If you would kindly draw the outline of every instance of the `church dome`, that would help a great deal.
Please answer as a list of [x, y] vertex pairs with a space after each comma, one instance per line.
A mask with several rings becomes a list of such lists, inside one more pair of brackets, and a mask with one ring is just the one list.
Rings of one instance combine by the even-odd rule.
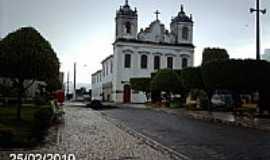
[[176, 17], [172, 19], [172, 22], [189, 22], [193, 23], [192, 16], [189, 17], [185, 14], [184, 9], [182, 4], [181, 6], [181, 10]]
[[133, 10], [131, 9], [128, 3], [128, 0], [126, 0], [125, 3], [125, 5], [124, 6], [120, 6], [120, 8], [117, 12], [117, 15], [124, 15], [133, 16], [137, 16], [137, 9], [136, 8]]

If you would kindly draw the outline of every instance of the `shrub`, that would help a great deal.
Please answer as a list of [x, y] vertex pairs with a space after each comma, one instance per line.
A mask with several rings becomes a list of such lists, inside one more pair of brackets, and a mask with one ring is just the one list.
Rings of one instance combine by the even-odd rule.
[[3, 125], [0, 125], [0, 145], [3, 146], [9, 145], [13, 143], [12, 142], [14, 141], [15, 134], [16, 136], [16, 131], [14, 129], [7, 127]]
[[32, 140], [34, 140], [34, 142], [39, 141], [37, 142], [43, 141], [48, 132], [48, 129], [51, 124], [54, 117], [54, 113], [52, 108], [50, 107], [43, 107], [34, 113], [34, 118], [35, 122], [32, 129], [32, 133], [31, 137], [28, 137]]
[[46, 105], [48, 101], [46, 97], [44, 96], [36, 96], [34, 99], [34, 103], [39, 106], [44, 105]]
[[182, 104], [181, 99], [175, 99], [170, 102], [170, 106], [168, 107], [175, 108], [182, 108], [183, 106], [183, 102]]
[[52, 121], [54, 114], [53, 109], [50, 107], [44, 107], [40, 109], [34, 113], [34, 117], [36, 121], [35, 122], [41, 127], [49, 127]]

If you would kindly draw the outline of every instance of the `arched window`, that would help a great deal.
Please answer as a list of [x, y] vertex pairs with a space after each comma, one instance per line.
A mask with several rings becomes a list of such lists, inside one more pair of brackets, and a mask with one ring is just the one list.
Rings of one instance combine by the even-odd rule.
[[142, 69], [146, 69], [147, 67], [147, 60], [148, 62], [147, 57], [146, 55], [142, 55], [141, 58], [141, 67]]
[[186, 58], [182, 58], [182, 69], [186, 68], [187, 66], [188, 68], [188, 59]]
[[156, 70], [160, 69], [160, 56], [155, 56], [154, 59], [154, 70]]
[[131, 66], [131, 55], [129, 54], [125, 54], [125, 58], [124, 63], [125, 68], [130, 68]]
[[129, 34], [131, 33], [131, 23], [130, 22], [126, 22], [125, 25], [126, 33]]
[[183, 27], [182, 33], [182, 37], [184, 40], [188, 40], [188, 36], [189, 32], [188, 34], [189, 30], [188, 27]]
[[173, 57], [168, 57], [167, 60], [167, 68], [169, 69], [173, 69]]

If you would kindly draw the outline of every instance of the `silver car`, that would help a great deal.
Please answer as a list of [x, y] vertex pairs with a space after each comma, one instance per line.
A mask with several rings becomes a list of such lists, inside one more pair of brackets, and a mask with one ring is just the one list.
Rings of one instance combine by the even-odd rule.
[[232, 95], [228, 94], [214, 94], [211, 99], [211, 102], [214, 107], [222, 107], [231, 106], [233, 103]]

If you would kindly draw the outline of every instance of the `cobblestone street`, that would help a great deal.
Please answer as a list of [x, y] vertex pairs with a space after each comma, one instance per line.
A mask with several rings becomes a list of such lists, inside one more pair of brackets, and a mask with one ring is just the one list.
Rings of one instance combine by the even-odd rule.
[[150, 138], [192, 159], [197, 160], [218, 160], [222, 159], [229, 160], [270, 160], [270, 132], [236, 126], [231, 126], [192, 119], [184, 115], [178, 114], [177, 115], [163, 112], [164, 111], [157, 111], [147, 108], [130, 107], [123, 105], [119, 108], [100, 111], [105, 115], [111, 117], [120, 121], [130, 128], [132, 128]]
[[[99, 112], [93, 111], [91, 109], [78, 106], [72, 107], [65, 107], [66, 112], [65, 119], [65, 124], [59, 127], [55, 127], [50, 129], [50, 133], [47, 140], [48, 142], [43, 146], [36, 148], [32, 150], [23, 151], [19, 151], [16, 153], [22, 153], [26, 154], [33, 153], [39, 153], [76, 154], [76, 160], [130, 160], [134, 159], [159, 160], [165, 160], [170, 159], [170, 154], [163, 153], [155, 149], [144, 143], [144, 140], [140, 138], [132, 136], [125, 131], [117, 127], [113, 124], [102, 117]], [[12, 151], [2, 151], [0, 154], [0, 160], [8, 160], [8, 153], [15, 153]]]

